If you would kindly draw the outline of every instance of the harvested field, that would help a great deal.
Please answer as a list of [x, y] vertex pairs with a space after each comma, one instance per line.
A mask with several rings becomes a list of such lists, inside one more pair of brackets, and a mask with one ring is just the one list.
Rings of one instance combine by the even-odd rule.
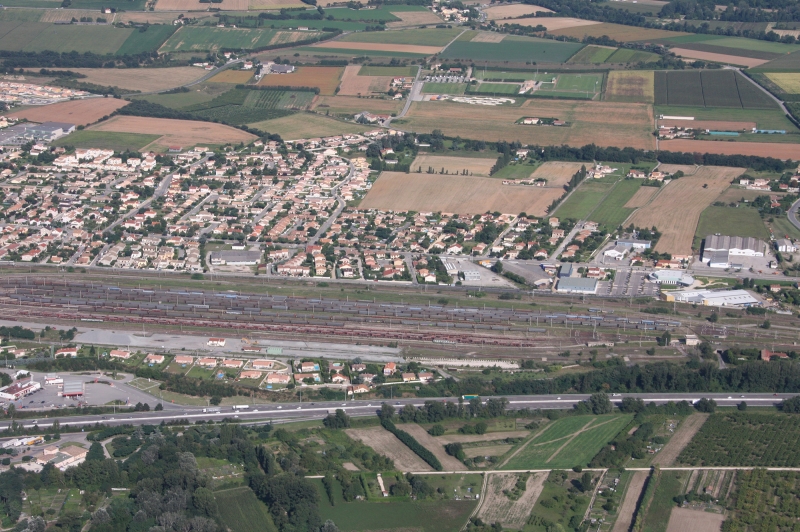
[[510, 5], [505, 5], [490, 7], [484, 10], [489, 20], [495, 20], [520, 17], [540, 12], [552, 13], [551, 10], [539, 6], [522, 4], [514, 4]]
[[534, 17], [532, 18], [518, 19], [502, 22], [506, 24], [516, 24], [534, 27], [540, 25], [546, 27], [548, 31], [553, 31], [576, 27], [589, 26], [597, 24], [601, 24], [600, 22], [567, 17], [544, 17], [540, 18]]
[[745, 169], [732, 167], [715, 167], [703, 166], [693, 175], [680, 178], [666, 185], [645, 210], [638, 210], [626, 221], [640, 227], [656, 227], [663, 234], [655, 247], [656, 251], [681, 256], [690, 256], [696, 228], [702, 211], [715, 200], [725, 190], [729, 187], [732, 180], [743, 173]]
[[[617, 513], [618, 517], [611, 532], [628, 532], [633, 522], [635, 511], [645, 483], [650, 473], [646, 471], [636, 471], [633, 475], [629, 483], [622, 502]], [[654, 188], [652, 187], [641, 187], [644, 188]]]
[[68, 69], [88, 76], [79, 81], [106, 86], [114, 86], [125, 89], [146, 92], [160, 91], [181, 86], [191, 82], [203, 76], [205, 71], [195, 67], [172, 67], [170, 68], [108, 69], [104, 68], [74, 68]]
[[62, 9], [44, 10], [38, 22], [48, 22], [52, 23], [57, 22], [67, 22], [71, 21], [73, 17], [77, 19], [85, 17], [91, 17], [93, 21], [98, 15], [98, 10], [93, 10], [71, 9], [66, 10]]
[[396, 17], [400, 18], [401, 21], [390, 22], [385, 25], [389, 28], [395, 28], [409, 26], [428, 24], [439, 24], [443, 20], [431, 11], [426, 10], [424, 11], [402, 11], [390, 12]]
[[684, 532], [688, 531], [697, 532], [719, 532], [725, 519], [724, 515], [686, 508], [673, 508], [670, 515], [667, 532]]
[[774, 157], [780, 159], [791, 159], [796, 160], [800, 159], [800, 145], [787, 143], [736, 142], [690, 140], [669, 140], [658, 142], [661, 150], [671, 151], [733, 155], [750, 155], [768, 157]]
[[652, 462], [653, 465], [668, 466], [672, 465], [685, 447], [692, 439], [708, 419], [708, 414], [693, 414], [682, 421], [668, 442], [654, 458]]
[[477, 447], [473, 447], [464, 449], [464, 452], [467, 458], [474, 458], [480, 456], [502, 456], [513, 448], [513, 445], [503, 444], [505, 445], [500, 445]]
[[548, 161], [537, 168], [531, 175], [532, 178], [542, 178], [547, 180], [546, 188], [552, 187], [561, 188], [569, 182], [573, 175], [580, 170], [584, 163], [562, 162]]
[[379, 453], [393, 460], [396, 469], [403, 472], [416, 471], [432, 471], [432, 468], [391, 433], [386, 430], [382, 427], [374, 427], [363, 429], [346, 429], [345, 432], [352, 438], [358, 440], [372, 448]]
[[225, 125], [206, 122], [130, 116], [115, 116], [108, 120], [90, 127], [91, 131], [103, 131], [144, 134], [157, 134], [162, 136], [149, 149], [166, 152], [168, 146], [179, 146], [186, 148], [200, 144], [205, 145], [223, 145], [229, 143], [235, 144], [241, 142], [247, 143], [255, 139], [254, 135], [245, 132]]
[[543, 489], [548, 473], [541, 472], [528, 475], [526, 483], [526, 489], [516, 501], [510, 500], [502, 491], [507, 490], [512, 490], [521, 475], [513, 474], [493, 474], [489, 476], [486, 489], [479, 509], [475, 516], [489, 523], [499, 522], [506, 528], [520, 530], [525, 526], [531, 511]]
[[680, 171], [684, 173], [684, 175], [694, 175], [700, 168], [700, 166], [692, 165], [666, 164], [662, 164], [658, 166], [658, 170], [672, 174]]
[[534, 187], [518, 187], [504, 186], [500, 180], [488, 178], [446, 175], [408, 174], [397, 172], [383, 172], [361, 204], [361, 208], [366, 209], [375, 208], [384, 210], [446, 212], [465, 214], [480, 214], [489, 211], [499, 211], [503, 213], [515, 213], [524, 212], [542, 217], [553, 200], [563, 195], [563, 190]]
[[318, 112], [338, 116], [346, 116], [350, 119], [353, 115], [363, 111], [368, 111], [377, 114], [386, 114], [397, 113], [403, 108], [403, 101], [380, 98], [360, 98], [352, 96], [320, 96], [316, 98], [312, 108]]
[[358, 133], [371, 130], [375, 128], [355, 123], [347, 123], [320, 115], [309, 113], [298, 113], [288, 116], [248, 124], [249, 126], [266, 132], [277, 133], [287, 140], [306, 138], [311, 138], [349, 133]]
[[489, 158], [455, 157], [432, 155], [425, 154], [417, 156], [411, 166], [412, 172], [421, 168], [422, 173], [426, 173], [429, 167], [438, 173], [442, 169], [449, 171], [449, 175], [460, 175], [462, 171], [467, 170], [470, 175], [481, 177], [489, 177], [489, 172], [496, 162], [495, 159]]
[[[203, 3], [199, 0], [157, 0], [155, 6], [155, 11], [207, 11], [209, 3]], [[249, 0], [223, 0], [221, 4], [216, 4], [214, 6], [224, 10], [237, 11], [247, 11], [249, 7]]]
[[302, 7], [308, 5], [301, 2], [301, 0], [249, 0], [249, 10], [275, 10], [283, 8]]
[[296, 71], [290, 74], [276, 75], [266, 75], [259, 81], [257, 85], [262, 86], [279, 86], [302, 87], [319, 87], [321, 95], [334, 95], [335, 91], [339, 84], [344, 69], [340, 67], [307, 67], [301, 66], [296, 69]]
[[253, 76], [253, 71], [226, 70], [209, 79], [208, 83], [219, 83], [242, 84], [248, 83]]
[[44, 106], [38, 106], [15, 112], [8, 115], [12, 117], [23, 118], [33, 122], [39, 122], [54, 121], [72, 123], [78, 125], [85, 125], [96, 121], [118, 109], [125, 106], [128, 102], [114, 98], [92, 98], [90, 99], [66, 101]]
[[334, 47], [338, 49], [384, 52], [398, 52], [428, 55], [436, 54], [441, 51], [442, 47], [438, 46], [405, 45], [399, 44], [374, 43], [360, 42], [350, 42], [338, 40], [336, 41], [313, 44], [311, 48], [329, 48]]
[[647, 204], [660, 189], [655, 187], [647, 186], [641, 186], [624, 206], [624, 208], [640, 208]]
[[[160, 24], [171, 24], [177, 17], [177, 13], [165, 12], [156, 12], [148, 11], [144, 12], [130, 11], [116, 12], [114, 22], [130, 23], [131, 22], [137, 23]], [[213, 13], [209, 12], [205, 13], [194, 13], [191, 18], [203, 19], [211, 17]]]
[[607, 86], [605, 96], [605, 101], [622, 102], [649, 103], [654, 103], [654, 71], [610, 71], [608, 77]]
[[354, 96], [387, 93], [392, 79], [391, 77], [381, 76], [362, 76], [358, 75], [361, 65], [350, 65], [345, 68], [342, 78], [340, 88], [338, 94], [344, 96]]
[[463, 463], [454, 457], [447, 454], [444, 449], [444, 445], [440, 441], [429, 434], [425, 429], [414, 423], [402, 424], [401, 429], [405, 431], [415, 438], [418, 442], [434, 454], [440, 461], [445, 471], [452, 470], [458, 471], [467, 469]]
[[735, 131], [750, 130], [757, 127], [756, 122], [719, 121], [709, 120], [696, 120], [692, 121], [680, 120], [658, 120], [658, 124], [668, 126], [686, 127], [690, 126], [694, 128], [715, 130], [722, 131]]
[[437, 440], [443, 445], [450, 443], [467, 443], [502, 440], [509, 438], [523, 438], [531, 434], [527, 431], [507, 431], [505, 432], [497, 432], [487, 433], [480, 435], [474, 435], [460, 434], [448, 435], [437, 437]]
[[555, 35], [569, 36], [581, 39], [586, 36], [597, 37], [607, 36], [612, 39], [621, 42], [628, 42], [661, 39], [683, 35], [687, 35], [686, 33], [655, 29], [642, 28], [609, 23], [602, 23], [588, 26], [582, 26], [553, 31]]
[[745, 57], [734, 55], [705, 52], [681, 48], [671, 48], [670, 51], [683, 58], [695, 59], [720, 63], [738, 65], [748, 67], [756, 67], [768, 62], [768, 60]]
[[[592, 143], [603, 146], [633, 147], [640, 149], [655, 149], [655, 142], [652, 131], [654, 121], [652, 106], [641, 104], [629, 104], [605, 102], [551, 101], [529, 99], [519, 107], [507, 106], [495, 107], [475, 106], [450, 102], [413, 102], [403, 122], [413, 131], [430, 133], [435, 129], [441, 129], [445, 135], [458, 136], [468, 131], [472, 139], [488, 141], [519, 141], [524, 144], [553, 145], [566, 144], [577, 148]], [[521, 118], [538, 116], [555, 117], [570, 123], [569, 127], [533, 127], [514, 124]]]
[[480, 32], [471, 39], [470, 42], [474, 42], [497, 43], [502, 42], [506, 35], [507, 34], [492, 32]]
[[775, 72], [763, 74], [770, 80], [776, 84], [785, 92], [791, 94], [800, 94], [800, 73], [792, 73]]

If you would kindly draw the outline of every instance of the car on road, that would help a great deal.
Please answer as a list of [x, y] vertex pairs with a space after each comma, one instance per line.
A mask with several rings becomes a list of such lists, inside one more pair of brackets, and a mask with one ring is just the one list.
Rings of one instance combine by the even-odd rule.
[[560, 395], [558, 398], [557, 396], [557, 400], [561, 400], [561, 399]]
[[277, 409], [282, 409], [282, 406], [278, 406]]
[[296, 410], [300, 410], [301, 408], [299, 405], [296, 409]]

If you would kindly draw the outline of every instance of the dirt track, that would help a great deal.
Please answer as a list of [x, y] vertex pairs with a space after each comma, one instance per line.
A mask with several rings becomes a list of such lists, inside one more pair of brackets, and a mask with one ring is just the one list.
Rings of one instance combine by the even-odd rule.
[[665, 446], [655, 457], [652, 463], [653, 465], [668, 466], [674, 462], [682, 451], [700, 429], [708, 418], [708, 414], [693, 414], [684, 420], [678, 427], [676, 431]]
[[628, 532], [632, 524], [636, 507], [646, 480], [650, 472], [644, 471], [638, 471], [634, 473], [618, 511], [618, 517], [611, 532]]
[[531, 511], [543, 489], [548, 473], [541, 472], [530, 475], [527, 480], [525, 490], [517, 501], [512, 501], [504, 494], [502, 490], [513, 489], [518, 478], [518, 474], [493, 474], [488, 481], [487, 488], [484, 492], [484, 499], [476, 515], [488, 523], [500, 522], [504, 527], [515, 529], [522, 529], [526, 522]]

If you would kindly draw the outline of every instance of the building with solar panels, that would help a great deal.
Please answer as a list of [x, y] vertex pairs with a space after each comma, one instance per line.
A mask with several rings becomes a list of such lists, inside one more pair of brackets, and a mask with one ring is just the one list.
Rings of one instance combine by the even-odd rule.
[[63, 397], [80, 398], [84, 398], [84, 390], [85, 386], [83, 381], [69, 381], [65, 380], [63, 385], [63, 389], [61, 394]]

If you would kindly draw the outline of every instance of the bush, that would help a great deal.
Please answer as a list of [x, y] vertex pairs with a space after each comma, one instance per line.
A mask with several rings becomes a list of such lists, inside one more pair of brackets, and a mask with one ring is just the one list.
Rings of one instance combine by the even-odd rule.
[[444, 434], [445, 430], [443, 426], [439, 424], [435, 424], [430, 428], [428, 432], [433, 436], [440, 436]]

